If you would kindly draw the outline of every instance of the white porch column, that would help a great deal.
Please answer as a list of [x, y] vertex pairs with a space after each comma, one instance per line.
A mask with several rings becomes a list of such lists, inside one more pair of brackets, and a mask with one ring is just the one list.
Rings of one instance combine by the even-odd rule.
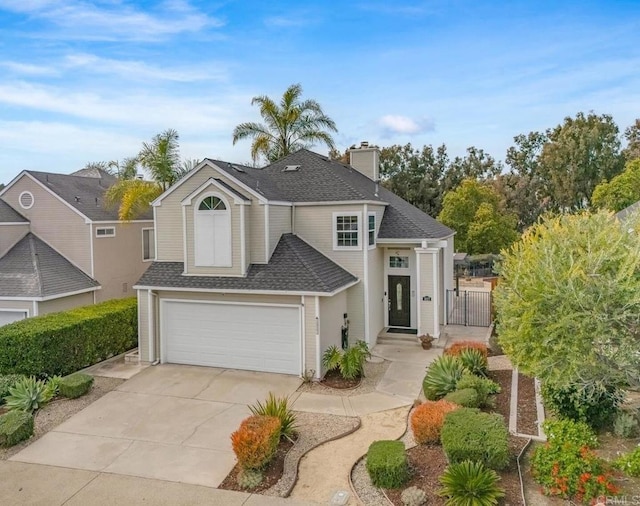
[[439, 262], [439, 256], [440, 248], [428, 247], [424, 248], [416, 248], [417, 271], [418, 275], [417, 284], [417, 292], [418, 316], [417, 320], [418, 328], [418, 335], [429, 334], [435, 338], [439, 338], [440, 332], [440, 323], [441, 287], [439, 287], [439, 281], [440, 277], [439, 272], [440, 267]]

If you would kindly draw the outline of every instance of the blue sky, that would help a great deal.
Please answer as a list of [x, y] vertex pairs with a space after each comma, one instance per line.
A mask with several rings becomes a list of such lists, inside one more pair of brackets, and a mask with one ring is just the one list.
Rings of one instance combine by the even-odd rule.
[[612, 114], [622, 131], [640, 115], [640, 1], [550, 1], [412, 0], [297, 1], [220, 1], [170, 0], [163, 2], [116, 0], [89, 2], [77, 0], [0, 0], [0, 182], [7, 182], [23, 169], [71, 172], [91, 161], [118, 159], [135, 154], [143, 141], [170, 127], [179, 131], [184, 158], [214, 157], [239, 162], [249, 161], [249, 141], [232, 146], [231, 133], [237, 123], [260, 119], [257, 110], [249, 105], [252, 96], [263, 94], [278, 98], [290, 83], [302, 83], [305, 97], [317, 99], [340, 128], [336, 140], [340, 150], [364, 139], [382, 146], [410, 142], [417, 146], [446, 143], [451, 156], [463, 154], [467, 146], [476, 145], [501, 160], [516, 134], [552, 127], [580, 110]]

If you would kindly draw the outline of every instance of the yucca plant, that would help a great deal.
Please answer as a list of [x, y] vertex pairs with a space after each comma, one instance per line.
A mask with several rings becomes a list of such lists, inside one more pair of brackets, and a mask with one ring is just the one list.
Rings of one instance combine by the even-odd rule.
[[44, 381], [38, 380], [34, 377], [28, 377], [18, 381], [14, 386], [9, 389], [9, 395], [5, 397], [6, 405], [9, 410], [19, 410], [31, 413], [43, 407], [54, 396]]
[[446, 506], [494, 506], [498, 504], [498, 500], [505, 495], [503, 490], [498, 485], [500, 478], [494, 470], [486, 468], [482, 463], [467, 460], [456, 464], [450, 464], [439, 479], [443, 487], [437, 494], [446, 498]]
[[457, 383], [465, 372], [465, 368], [457, 356], [442, 355], [434, 360], [427, 370], [427, 373], [423, 381], [423, 388], [426, 398], [430, 400], [437, 400], [456, 389]]
[[486, 376], [488, 364], [487, 357], [482, 354], [479, 350], [469, 348], [461, 351], [459, 355], [459, 358], [465, 368], [472, 373], [479, 376]]
[[270, 391], [269, 395], [264, 404], [258, 401], [253, 405], [248, 407], [253, 415], [260, 415], [277, 417], [281, 423], [281, 435], [291, 440], [295, 436], [297, 427], [296, 422], [296, 416], [289, 406], [289, 397], [278, 398]]

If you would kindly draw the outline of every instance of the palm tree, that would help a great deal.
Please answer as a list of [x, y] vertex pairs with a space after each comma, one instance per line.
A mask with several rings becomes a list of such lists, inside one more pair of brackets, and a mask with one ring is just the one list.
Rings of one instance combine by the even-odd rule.
[[[122, 163], [116, 165], [121, 176], [116, 183], [105, 192], [105, 202], [107, 206], [119, 206], [119, 219], [129, 221], [141, 215], [149, 207], [150, 203], [191, 169], [198, 161], [192, 160], [181, 163], [179, 152], [179, 136], [176, 130], [169, 129], [153, 137], [150, 143], [144, 142], [140, 153], [135, 157], [124, 159]], [[135, 178], [137, 163], [147, 170], [153, 180], [149, 181]]]
[[324, 113], [319, 103], [314, 100], [301, 100], [302, 88], [300, 84], [293, 84], [287, 88], [278, 104], [267, 96], [257, 96], [252, 99], [251, 104], [259, 106], [264, 123], [247, 122], [237, 125], [233, 132], [233, 144], [240, 140], [250, 138], [254, 140], [251, 146], [251, 156], [254, 161], [261, 156], [272, 162], [300, 149], [309, 147], [318, 142], [326, 144], [330, 149], [335, 149], [334, 141], [328, 131], [337, 132], [334, 121]]

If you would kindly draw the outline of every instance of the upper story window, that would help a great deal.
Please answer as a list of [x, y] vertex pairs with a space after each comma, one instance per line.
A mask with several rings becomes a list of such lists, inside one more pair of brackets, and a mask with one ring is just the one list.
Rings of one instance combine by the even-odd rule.
[[96, 228], [96, 237], [100, 238], [107, 237], [114, 237], [115, 235], [115, 227], [99, 227], [101, 228]]
[[220, 195], [207, 195], [199, 201], [195, 207], [194, 226], [194, 266], [232, 267], [231, 213], [227, 203]]
[[375, 213], [370, 213], [368, 216], [368, 246], [375, 246], [376, 242], [376, 217]]
[[143, 261], [150, 261], [155, 260], [155, 240], [154, 231], [153, 227], [148, 229], [143, 229], [142, 232]]
[[360, 234], [360, 213], [334, 213], [334, 249], [361, 249]]

